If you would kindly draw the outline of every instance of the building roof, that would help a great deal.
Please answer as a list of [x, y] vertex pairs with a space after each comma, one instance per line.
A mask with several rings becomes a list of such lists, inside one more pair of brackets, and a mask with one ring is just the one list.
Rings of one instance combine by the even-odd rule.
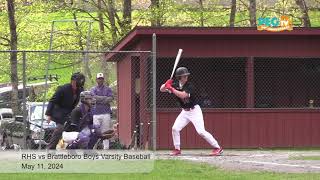
[[300, 36], [300, 35], [305, 36], [313, 35], [320, 36], [320, 28], [302, 28], [294, 27], [293, 31], [273, 32], [263, 31], [259, 31], [255, 28], [249, 27], [237, 27], [233, 28], [227, 27], [145, 27], [137, 26], [132, 30], [121, 40], [111, 49], [114, 51], [120, 51], [131, 50], [127, 48], [139, 39], [139, 37], [146, 36], [150, 36], [151, 39], [153, 32], [158, 36], [156, 37], [163, 36], [211, 36], [223, 35], [230, 36], [249, 35], [276, 36], [281, 36], [285, 35]]

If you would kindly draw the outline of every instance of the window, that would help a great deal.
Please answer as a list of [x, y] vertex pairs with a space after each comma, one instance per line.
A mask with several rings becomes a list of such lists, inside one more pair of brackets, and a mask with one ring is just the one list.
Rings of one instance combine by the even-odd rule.
[[13, 118], [13, 114], [9, 113], [3, 113], [2, 116], [3, 119], [9, 118]]

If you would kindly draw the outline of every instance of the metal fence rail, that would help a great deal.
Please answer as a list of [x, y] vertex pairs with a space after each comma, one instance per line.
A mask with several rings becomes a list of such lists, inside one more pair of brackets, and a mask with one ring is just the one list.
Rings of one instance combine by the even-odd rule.
[[[149, 91], [152, 85], [152, 55], [150, 51], [76, 51], [70, 50], [64, 51], [46, 50], [40, 51], [26, 50], [8, 51], [0, 50], [0, 58], [1, 62], [0, 69], [0, 82], [1, 86], [0, 91], [1, 145], [3, 149], [8, 149], [16, 147], [32, 149], [38, 149], [45, 148], [50, 138], [50, 130], [52, 124], [47, 124], [45, 113], [48, 102], [56, 90], [58, 86], [68, 83], [70, 83], [71, 74], [75, 72], [81, 72], [85, 74], [86, 78], [85, 89], [89, 90], [96, 85], [95, 77], [97, 73], [102, 72], [105, 77], [105, 84], [111, 88], [115, 99], [111, 104], [112, 110], [112, 120], [114, 124], [118, 123], [118, 115], [117, 111], [118, 99], [118, 75], [122, 76], [122, 72], [118, 72], [117, 65], [119, 61], [137, 61], [139, 66], [132, 68], [131, 75], [135, 75], [136, 79], [130, 79], [129, 82], [133, 82], [130, 90], [126, 89], [130, 95], [139, 89], [141, 84], [148, 88], [144, 89], [146, 96], [137, 98], [138, 102], [132, 101], [128, 101], [128, 105], [133, 112], [138, 112], [128, 120], [128, 123], [133, 123], [132, 132], [127, 132], [132, 134], [132, 143], [122, 144], [119, 140], [119, 132], [124, 125], [120, 125], [117, 136], [112, 139], [111, 148], [127, 148], [140, 149], [151, 148], [151, 143], [149, 142], [151, 138], [151, 119], [152, 109], [149, 108], [152, 103], [152, 92]], [[18, 96], [18, 109], [13, 117], [12, 106], [12, 85], [9, 83], [11, 79], [10, 56], [13, 53], [17, 54]], [[140, 64], [144, 70], [140, 73]], [[133, 106], [138, 103], [140, 106]]]
[[[113, 139], [114, 148], [147, 149], [157, 149], [157, 131], [156, 113], [157, 109], [164, 110], [180, 108], [172, 94], [159, 92], [159, 87], [169, 78], [175, 57], [157, 57], [155, 35], [153, 45], [153, 51], [56, 51], [52, 50], [38, 51], [27, 50], [9, 51], [0, 50], [0, 91], [1, 147], [6, 148], [12, 148], [15, 143], [21, 147], [33, 149], [45, 147], [46, 142], [41, 141], [43, 147], [35, 142], [35, 140], [44, 139], [48, 141], [50, 134], [44, 130], [48, 128], [44, 114], [47, 103], [54, 93], [58, 86], [69, 83], [71, 74], [75, 72], [83, 72], [86, 77], [85, 89], [89, 90], [96, 85], [95, 78], [96, 74], [100, 72], [104, 73], [106, 84], [112, 88], [115, 98], [111, 105], [113, 109], [112, 116], [114, 123], [119, 123], [118, 130], [118, 137]], [[186, 66], [191, 73], [190, 80], [194, 85], [197, 102], [203, 109], [250, 109], [255, 108], [259, 109], [318, 108], [320, 104], [320, 58], [306, 58], [248, 57], [187, 57], [183, 56], [178, 66]], [[18, 110], [15, 119], [12, 114], [12, 97], [10, 57], [11, 53], [16, 53], [18, 58], [17, 65], [18, 81]], [[33, 120], [38, 123], [29, 123]]]

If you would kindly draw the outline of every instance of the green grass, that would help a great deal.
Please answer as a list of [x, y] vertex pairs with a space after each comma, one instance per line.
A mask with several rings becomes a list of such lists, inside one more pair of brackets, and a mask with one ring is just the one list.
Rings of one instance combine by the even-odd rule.
[[104, 179], [120, 179], [124, 180], [129, 179], [156, 179], [154, 180], [181, 179], [185, 180], [194, 179], [211, 179], [209, 180], [216, 179], [222, 180], [229, 179], [242, 179], [246, 180], [255, 179], [273, 180], [278, 179], [287, 179], [302, 180], [306, 179], [310, 180], [315, 179], [319, 179], [320, 174], [298, 174], [280, 173], [258, 172], [243, 172], [229, 171], [221, 170], [206, 164], [197, 164], [189, 162], [176, 160], [157, 160], [155, 163], [155, 169], [151, 173], [139, 174], [1, 174], [0, 179], [7, 179], [5, 180], [13, 179], [17, 180], [22, 179], [42, 180], [59, 179], [78, 180], [85, 179], [93, 179], [97, 180]]
[[288, 158], [291, 160], [320, 160], [320, 156], [297, 156], [293, 157]]

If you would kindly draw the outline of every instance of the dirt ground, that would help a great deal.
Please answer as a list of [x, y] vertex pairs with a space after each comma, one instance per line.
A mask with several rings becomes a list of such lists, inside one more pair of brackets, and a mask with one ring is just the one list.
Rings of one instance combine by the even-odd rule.
[[263, 171], [276, 172], [299, 173], [306, 173], [311, 172], [316, 173], [320, 173], [320, 160], [291, 160], [295, 157], [306, 156], [320, 156], [320, 150], [301, 151], [281, 150], [247, 150], [249, 151], [241, 150], [224, 150], [223, 156], [219, 156], [213, 157], [207, 155], [211, 152], [207, 150], [183, 150], [182, 155], [173, 157], [169, 155], [169, 151], [158, 151], [156, 156], [160, 159], [173, 159], [186, 160], [194, 162], [208, 163], [208, 164], [224, 169], [228, 170], [245, 171]]

